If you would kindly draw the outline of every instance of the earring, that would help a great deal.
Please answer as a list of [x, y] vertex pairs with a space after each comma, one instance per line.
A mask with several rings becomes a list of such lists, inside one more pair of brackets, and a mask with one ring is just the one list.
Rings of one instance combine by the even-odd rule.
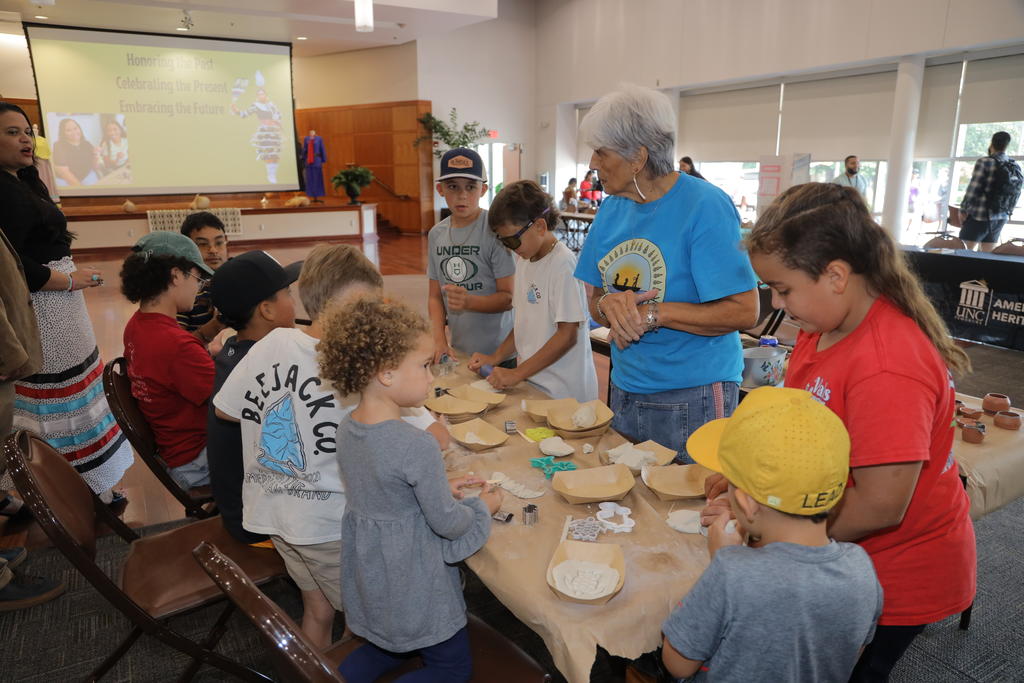
[[636, 193], [640, 196], [641, 200], [646, 201], [646, 197], [642, 191], [641, 191], [637, 182], [637, 173], [635, 172], [632, 179]]

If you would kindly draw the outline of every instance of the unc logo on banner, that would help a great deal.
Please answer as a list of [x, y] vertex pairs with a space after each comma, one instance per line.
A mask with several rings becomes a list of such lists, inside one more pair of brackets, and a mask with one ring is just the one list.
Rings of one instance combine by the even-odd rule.
[[984, 281], [971, 280], [960, 283], [960, 299], [956, 309], [955, 317], [958, 321], [980, 325], [986, 325], [988, 321], [988, 310], [987, 301], [991, 290]]

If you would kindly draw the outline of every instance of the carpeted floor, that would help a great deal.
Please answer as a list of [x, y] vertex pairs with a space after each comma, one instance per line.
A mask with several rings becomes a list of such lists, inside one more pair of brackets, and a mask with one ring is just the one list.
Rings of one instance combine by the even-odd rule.
[[[891, 678], [896, 682], [1000, 682], [1022, 680], [1024, 661], [1024, 555], [1020, 551], [1024, 530], [1024, 498], [976, 522], [979, 556], [978, 595], [969, 632], [958, 631], [956, 618], [929, 627], [908, 652]], [[34, 551], [22, 569], [28, 573], [63, 577], [69, 586], [66, 594], [53, 602], [25, 611], [0, 614], [0, 682], [49, 683], [83, 679], [129, 631], [127, 620], [107, 604], [55, 549]], [[104, 680], [115, 683], [174, 680], [187, 664], [185, 657], [145, 636]], [[479, 582], [470, 576], [466, 593], [470, 609], [514, 640], [555, 674], [541, 640], [509, 613]], [[256, 631], [241, 615], [234, 615], [218, 651], [268, 673], [272, 670]], [[172, 626], [187, 637], [201, 638], [220, 612], [216, 605], [172, 620]], [[106, 571], [113, 573], [125, 551], [124, 543], [112, 535], [99, 539], [97, 560]], [[267, 593], [295, 617], [301, 611], [297, 590], [281, 581], [267, 588]], [[621, 661], [602, 656], [595, 665], [592, 681], [621, 681]], [[216, 682], [225, 678], [220, 671], [204, 667], [196, 680]], [[166, 529], [174, 524], [152, 528], [150, 532]]]

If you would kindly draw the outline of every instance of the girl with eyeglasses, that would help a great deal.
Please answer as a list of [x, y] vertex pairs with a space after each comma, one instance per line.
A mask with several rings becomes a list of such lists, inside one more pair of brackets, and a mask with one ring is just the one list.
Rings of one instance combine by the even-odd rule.
[[[508, 389], [526, 380], [553, 398], [574, 398], [582, 402], [597, 399], [597, 380], [588, 334], [586, 297], [583, 283], [575, 279], [576, 258], [566, 245], [558, 241], [553, 231], [559, 223], [559, 215], [550, 198], [535, 182], [526, 180], [509, 184], [493, 201], [488, 213], [489, 226], [504, 246], [515, 253], [516, 268], [513, 292], [514, 328], [493, 354], [473, 353], [468, 366], [474, 371], [486, 365], [495, 366], [487, 379], [495, 389]], [[513, 369], [497, 367], [497, 362], [512, 355], [518, 356], [517, 366]]]
[[139, 304], [139, 308], [126, 325], [123, 336], [128, 375], [132, 392], [144, 417], [153, 431], [159, 454], [167, 464], [171, 475], [184, 490], [210, 484], [206, 450], [208, 402], [212, 393], [215, 371], [214, 361], [200, 340], [177, 324], [176, 315], [191, 310], [198, 291], [208, 284], [212, 271], [204, 262], [198, 248], [191, 239], [179, 233], [159, 231], [146, 234], [136, 243], [121, 269], [121, 291], [130, 302]]

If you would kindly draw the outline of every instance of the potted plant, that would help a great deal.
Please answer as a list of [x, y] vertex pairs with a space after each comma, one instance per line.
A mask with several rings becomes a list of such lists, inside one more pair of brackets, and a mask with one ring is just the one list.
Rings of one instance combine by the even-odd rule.
[[339, 171], [331, 180], [333, 186], [335, 190], [343, 186], [347, 195], [350, 199], [349, 205], [357, 205], [362, 203], [358, 199], [363, 188], [369, 185], [373, 181], [374, 176], [371, 170], [365, 167], [352, 165]]
[[417, 121], [428, 131], [428, 135], [421, 136], [412, 143], [417, 146], [424, 141], [432, 141], [434, 155], [439, 158], [449, 149], [461, 147], [470, 147], [489, 135], [489, 130], [476, 121], [462, 124], [458, 123], [456, 108], [450, 110], [448, 123], [427, 112]]

